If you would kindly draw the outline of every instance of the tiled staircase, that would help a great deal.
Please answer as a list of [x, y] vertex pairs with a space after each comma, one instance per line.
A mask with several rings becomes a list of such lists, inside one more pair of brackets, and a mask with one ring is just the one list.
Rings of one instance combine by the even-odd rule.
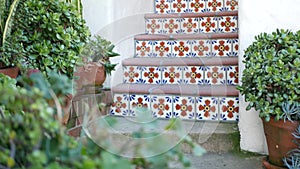
[[235, 87], [238, 83], [238, 46], [239, 41], [238, 36], [238, 4], [237, 0], [155, 0], [155, 14], [145, 14], [146, 28], [146, 33], [142, 35], [136, 35], [134, 40], [135, 46], [135, 57], [123, 60], [123, 83], [112, 88], [114, 100], [110, 113], [111, 115], [122, 116], [136, 116], [137, 112], [135, 108], [140, 107], [148, 108], [152, 114], [153, 118], [180, 118], [189, 120], [212, 121], [238, 121], [239, 117], [239, 107], [238, 92]]

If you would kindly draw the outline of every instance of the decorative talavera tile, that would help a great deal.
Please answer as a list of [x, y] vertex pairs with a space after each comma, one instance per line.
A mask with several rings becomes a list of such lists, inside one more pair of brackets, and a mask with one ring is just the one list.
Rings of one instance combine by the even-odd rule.
[[207, 80], [210, 85], [215, 85], [226, 84], [226, 72], [224, 68], [225, 67], [215, 66], [210, 66], [205, 68], [205, 80]]
[[141, 73], [137, 68], [137, 66], [125, 66], [123, 70], [124, 70], [124, 81], [122, 82], [127, 83], [137, 83], [138, 81], [141, 77]]
[[137, 109], [141, 109], [150, 110], [150, 100], [151, 100], [149, 95], [130, 95], [131, 100], [130, 103], [130, 109], [132, 113], [131, 115], [134, 116], [136, 116], [137, 112]]
[[160, 84], [161, 82], [161, 72], [160, 68], [156, 67], [145, 67], [145, 68], [142, 73], [142, 78], [145, 82], [145, 84]]
[[223, 7], [223, 0], [209, 0], [207, 3], [207, 11], [212, 12], [214, 12], [221, 11]]
[[111, 113], [111, 115], [122, 116], [126, 116], [130, 114], [129, 105], [129, 95], [127, 94], [115, 94], [114, 97], [114, 101], [111, 107], [110, 115]]
[[173, 117], [176, 118], [186, 119], [190, 120], [194, 120], [195, 118], [195, 98], [193, 97], [175, 96], [173, 96]]
[[202, 17], [204, 18], [199, 18], [200, 22], [200, 32], [206, 33], [210, 33], [217, 32], [218, 28], [218, 17]]
[[153, 115], [153, 117], [169, 119], [172, 118], [172, 100], [173, 102], [172, 96], [152, 96], [152, 101], [151, 108]]
[[170, 0], [172, 1], [171, 6], [171, 12], [174, 13], [188, 13], [188, 2], [185, 0]]
[[220, 18], [219, 23], [219, 32], [225, 33], [229, 33], [236, 32], [238, 31], [237, 16], [225, 16], [221, 17], [218, 18]]
[[180, 32], [178, 32], [180, 29], [180, 19], [174, 18], [168, 18], [163, 20], [163, 25], [164, 33], [167, 34], [176, 34]]
[[175, 57], [184, 57], [188, 56], [190, 51], [191, 51], [191, 46], [188, 42], [187, 44], [187, 41], [182, 40], [180, 41], [175, 41], [173, 45], [172, 46], [172, 53], [173, 53]]
[[214, 121], [218, 120], [218, 110], [219, 112], [218, 105], [218, 98], [204, 97], [196, 97], [196, 120], [214, 120]]
[[215, 56], [221, 56], [219, 57], [226, 56], [230, 56], [232, 50], [230, 49], [232, 49], [232, 45], [231, 41], [224, 39], [221, 39], [217, 40], [212, 40], [212, 55]]
[[191, 13], [200, 13], [204, 11], [205, 9], [205, 0], [194, 0], [190, 2], [189, 3], [189, 8]]
[[163, 14], [164, 13], [170, 13], [171, 6], [168, 0], [155, 0], [155, 13]]
[[146, 33], [151, 34], [160, 34], [162, 29], [162, 19], [146, 19]]
[[239, 102], [238, 98], [220, 98], [220, 120], [223, 121], [238, 121], [239, 119]]
[[203, 74], [204, 72], [203, 73], [203, 68], [200, 66], [188, 66], [190, 67], [185, 67], [184, 71], [183, 72], [183, 81], [187, 83], [188, 84], [201, 84], [204, 76]]
[[153, 47], [153, 53], [154, 53], [156, 57], [165, 57], [171, 53], [172, 47], [169, 43], [166, 42], [168, 41], [156, 41], [156, 42]]
[[239, 70], [238, 66], [228, 66], [226, 67], [227, 71], [227, 84], [230, 85], [238, 85], [239, 71], [237, 70]]
[[226, 10], [234, 11], [238, 10], [238, 0], [225, 0], [225, 6]]
[[232, 51], [231, 56], [238, 57], [239, 44], [239, 40], [237, 39], [233, 39], [231, 40], [232, 44]]
[[150, 56], [150, 55], [152, 52], [152, 42], [150, 41], [136, 41], [135, 46], [136, 49], [135, 53], [136, 57], [146, 57]]
[[187, 34], [199, 33], [199, 18], [183, 18], [181, 21], [181, 29], [182, 33]]
[[196, 40], [196, 42], [192, 44], [192, 50], [198, 58], [199, 57], [208, 57], [211, 51], [211, 44], [210, 40], [206, 40], [205, 39], [201, 40]]
[[162, 77], [164, 78], [162, 78], [164, 82], [164, 84], [178, 84], [182, 78], [182, 67], [172, 66], [167, 66], [169, 67], [164, 67], [162, 70]]

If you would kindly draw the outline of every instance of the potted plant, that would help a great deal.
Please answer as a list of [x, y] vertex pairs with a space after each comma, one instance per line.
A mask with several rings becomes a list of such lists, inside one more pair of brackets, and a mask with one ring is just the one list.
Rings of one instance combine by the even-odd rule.
[[[3, 48], [8, 48], [11, 50], [17, 50], [21, 47], [16, 45], [14, 49], [9, 45], [12, 43], [7, 43], [6, 38], [10, 35], [11, 31], [12, 19], [18, 6], [19, 0], [4, 0], [0, 1], [0, 73], [7, 75], [13, 78], [16, 78], [20, 69], [17, 66], [10, 62], [8, 62], [4, 52], [3, 53]], [[18, 60], [21, 56], [19, 55], [14, 55], [13, 60]]]
[[119, 56], [119, 54], [114, 52], [113, 50], [115, 46], [109, 41], [105, 39], [98, 35], [95, 35], [94, 37], [90, 39], [88, 43], [87, 42], [84, 48], [81, 54], [84, 61], [83, 60], [83, 65], [78, 67], [75, 76], [78, 76], [78, 80], [76, 81], [78, 86], [78, 90], [85, 86], [102, 86], [106, 78], [106, 75], [110, 75], [111, 73], [114, 69], [116, 65], [111, 63], [110, 60], [111, 57]]
[[[266, 33], [262, 33], [255, 37], [255, 41], [245, 50], [244, 58], [245, 70], [243, 71], [242, 84], [237, 87], [241, 94], [245, 96], [245, 101], [250, 102], [246, 109], [247, 110], [253, 108], [259, 112], [259, 115], [263, 120], [266, 138], [269, 144], [272, 139], [277, 142], [273, 143], [274, 147], [268, 145], [269, 153], [269, 160], [271, 164], [283, 166], [282, 157], [290, 150], [280, 150], [281, 148], [291, 144], [292, 148], [296, 146], [292, 140], [292, 133], [299, 124], [295, 115], [291, 115], [291, 119], [296, 121], [292, 122], [282, 120], [284, 112], [283, 109], [286, 103], [292, 104], [300, 101], [300, 73], [300, 31], [294, 32], [287, 30], [278, 29], [270, 34]], [[288, 128], [287, 133], [289, 140], [277, 140], [281, 138], [275, 135], [285, 130], [284, 128]], [[279, 156], [274, 153], [282, 152]], [[272, 129], [272, 127], [280, 127], [278, 128]], [[283, 142], [283, 145], [278, 144]], [[276, 150], [272, 150], [273, 147]]]
[[[292, 149], [289, 153], [289, 156], [284, 158], [284, 163], [286, 167], [287, 165], [288, 169], [299, 169], [300, 167], [300, 124], [297, 129], [293, 134], [294, 138], [294, 142], [297, 144], [297, 148], [296, 149]], [[300, 110], [298, 113], [300, 114]], [[300, 106], [300, 104], [297, 105]]]
[[[21, 64], [24, 70], [31, 69], [38, 69], [46, 75], [48, 70], [52, 70], [67, 75], [72, 80], [75, 66], [81, 61], [80, 54], [84, 45], [87, 41], [90, 35], [89, 30], [85, 24], [85, 22], [80, 13], [80, 10], [74, 5], [72, 1], [42, 0], [20, 0], [14, 16], [10, 35], [6, 37], [6, 42], [10, 42], [11, 48], [3, 48], [3, 52], [5, 53], [5, 64]], [[17, 45], [22, 50], [15, 50]], [[18, 59], [14, 58], [18, 55]]]

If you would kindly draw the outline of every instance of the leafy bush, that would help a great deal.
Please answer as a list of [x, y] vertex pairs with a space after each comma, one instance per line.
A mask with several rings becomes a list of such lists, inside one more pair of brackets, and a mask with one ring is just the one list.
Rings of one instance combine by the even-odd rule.
[[246, 49], [244, 57], [245, 69], [243, 72], [242, 83], [238, 88], [243, 95], [245, 95], [245, 99], [249, 104], [247, 110], [253, 108], [260, 111], [260, 117], [264, 117], [268, 122], [271, 116], [275, 116], [276, 120], [280, 119], [282, 112], [281, 108], [284, 102], [288, 102], [291, 104], [294, 102], [300, 102], [300, 79], [300, 31], [295, 32], [295, 33], [288, 30], [281, 30], [277, 29], [276, 31], [271, 33], [272, 34], [262, 33], [255, 37], [255, 41]]
[[20, 0], [17, 10], [16, 10], [13, 22], [11, 35], [7, 39], [7, 45], [4, 49], [3, 54], [5, 57], [3, 61], [8, 65], [15, 64], [13, 65], [22, 64], [27, 68], [36, 68], [45, 73], [49, 70], [53, 70], [62, 73], [66, 74], [71, 78], [73, 78], [74, 67], [81, 59], [79, 55], [85, 43], [88, 39], [90, 35], [89, 29], [85, 26], [85, 22], [81, 16], [77, 8], [71, 3], [54, 0]]

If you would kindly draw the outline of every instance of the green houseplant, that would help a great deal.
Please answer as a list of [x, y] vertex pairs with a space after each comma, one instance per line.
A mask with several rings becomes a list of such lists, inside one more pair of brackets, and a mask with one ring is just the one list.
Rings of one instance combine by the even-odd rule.
[[[82, 51], [83, 47], [90, 35], [89, 29], [87, 27], [84, 20], [76, 7], [72, 2], [52, 0], [20, 0], [19, 4], [14, 16], [10, 36], [7, 37], [7, 42], [10, 42], [11, 48], [4, 48], [3, 50], [5, 57], [4, 63], [9, 64], [21, 64], [26, 69], [38, 69], [46, 75], [48, 70], [51, 70], [68, 75], [69, 78], [73, 78], [74, 67], [81, 61], [80, 52]], [[16, 46], [23, 50], [14, 50]], [[17, 56], [22, 59], [14, 59], [14, 56]]]
[[[270, 162], [276, 165], [283, 166], [282, 158], [291, 147], [289, 147], [285, 150], [278, 150], [288, 144], [296, 145], [292, 141], [292, 133], [298, 125], [298, 121], [294, 115], [290, 117], [295, 122], [286, 121], [282, 120], [284, 114], [283, 109], [285, 103], [291, 104], [300, 101], [300, 38], [300, 31], [294, 32], [287, 30], [280, 30], [278, 29], [271, 33], [262, 33], [255, 37], [255, 41], [245, 50], [244, 58], [245, 70], [243, 71], [242, 82], [241, 86], [237, 87], [241, 94], [245, 95], [245, 99], [249, 104], [246, 109], [249, 110], [253, 108], [259, 112], [259, 116], [263, 118], [265, 133], [269, 145], [269, 136], [277, 141], [274, 146], [275, 150], [271, 150], [272, 146], [268, 146], [269, 150], [269, 158]], [[289, 140], [280, 141], [280, 137], [276, 134], [286, 129], [288, 129], [286, 134]], [[281, 152], [281, 158], [275, 158], [275, 152]], [[269, 125], [280, 127], [273, 130]], [[279, 145], [279, 141], [283, 143], [283, 145]], [[293, 127], [289, 127], [290, 124]]]
[[111, 63], [110, 60], [111, 57], [119, 56], [119, 54], [113, 51], [113, 50], [115, 46], [114, 44], [98, 35], [95, 35], [95, 36], [89, 39], [88, 44], [87, 42], [83, 50], [81, 54], [84, 61], [82, 66], [78, 67], [76, 73], [74, 74], [80, 78], [77, 81], [78, 87], [79, 89], [83, 87], [84, 86], [90, 86], [88, 85], [97, 86], [101, 86], [105, 80], [106, 79], [106, 75], [110, 75], [111, 73], [114, 69], [116, 65]]
[[[7, 57], [4, 54], [3, 50], [4, 48], [8, 48], [12, 49], [10, 45], [6, 40], [8, 36], [9, 36], [11, 32], [11, 28], [13, 17], [17, 8], [19, 1], [20, 0], [0, 0], [0, 73], [2, 73], [8, 75], [13, 78], [16, 78], [18, 74], [19, 70], [17, 66], [11, 63], [7, 63], [6, 61]], [[19, 50], [20, 48], [21, 47], [16, 45], [14, 49], [15, 50]], [[16, 55], [15, 54], [14, 59], [19, 59], [20, 55]]]

